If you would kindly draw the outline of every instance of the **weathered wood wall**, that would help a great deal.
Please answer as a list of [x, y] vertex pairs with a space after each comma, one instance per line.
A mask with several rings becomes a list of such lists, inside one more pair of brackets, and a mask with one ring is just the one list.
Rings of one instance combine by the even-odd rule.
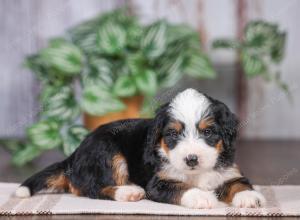
[[[48, 38], [61, 34], [67, 28], [85, 19], [92, 17], [98, 13], [112, 9], [126, 3], [131, 7], [133, 12], [139, 16], [142, 22], [147, 23], [159, 18], [164, 18], [177, 23], [188, 23], [199, 31], [206, 50], [210, 53], [219, 74], [218, 80], [212, 81], [198, 81], [186, 79], [171, 92], [178, 91], [188, 86], [192, 86], [219, 98], [228, 104], [232, 109], [236, 110], [236, 56], [233, 52], [217, 51], [211, 50], [210, 45], [213, 39], [220, 37], [237, 37], [241, 18], [237, 9], [238, 3], [244, 2], [242, 9], [246, 20], [261, 18], [280, 23], [281, 28], [288, 31], [288, 41], [285, 61], [282, 66], [283, 79], [290, 83], [295, 98], [292, 106], [283, 94], [273, 84], [267, 84], [259, 78], [247, 81], [247, 91], [248, 97], [245, 101], [247, 114], [243, 129], [245, 138], [289, 138], [300, 139], [300, 133], [298, 127], [300, 120], [300, 89], [298, 85], [300, 77], [298, 73], [300, 66], [299, 58], [300, 52], [300, 32], [299, 28], [300, 20], [300, 2], [296, 0], [187, 0], [126, 0], [68, 0], [64, 1], [56, 0], [32, 0], [28, 1], [2, 0], [0, 4], [0, 40], [1, 44], [0, 61], [1, 68], [0, 73], [0, 137], [21, 137], [24, 133], [24, 128], [33, 122], [36, 118], [39, 108], [36, 98], [38, 91], [38, 85], [30, 73], [22, 69], [21, 65], [24, 55], [31, 53], [44, 46]], [[171, 97], [170, 93], [162, 93], [163, 96]]]
[[22, 68], [22, 63], [25, 55], [30, 54], [43, 47], [47, 44], [47, 39], [61, 34], [69, 27], [83, 20], [93, 17], [99, 13], [113, 9], [124, 3], [122, 0], [107, 1], [105, 0], [86, 0], [82, 1], [74, 0], [31, 0], [27, 1], [11, 0], [1, 0], [0, 3], [0, 66], [0, 101], [0, 137], [22, 137], [24, 134], [24, 129], [35, 120], [40, 110], [39, 103], [37, 102], [38, 84], [31, 73]]

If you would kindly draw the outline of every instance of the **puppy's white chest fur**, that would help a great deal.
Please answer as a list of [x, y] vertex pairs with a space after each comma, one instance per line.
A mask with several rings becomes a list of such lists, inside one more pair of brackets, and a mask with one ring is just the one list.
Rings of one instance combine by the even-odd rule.
[[184, 182], [190, 185], [201, 189], [207, 191], [214, 190], [220, 185], [229, 180], [234, 178], [241, 177], [241, 175], [239, 171], [235, 166], [227, 168], [224, 168], [216, 170], [204, 170], [201, 172], [194, 174], [187, 174], [179, 171], [175, 168], [169, 165], [164, 167], [163, 172], [164, 176]]
[[232, 168], [227, 168], [219, 170], [213, 170], [207, 171], [197, 175], [194, 175], [189, 178], [190, 184], [204, 190], [208, 191], [216, 189], [219, 185], [223, 184], [224, 182], [234, 178], [241, 177], [241, 175], [237, 168], [231, 167]]

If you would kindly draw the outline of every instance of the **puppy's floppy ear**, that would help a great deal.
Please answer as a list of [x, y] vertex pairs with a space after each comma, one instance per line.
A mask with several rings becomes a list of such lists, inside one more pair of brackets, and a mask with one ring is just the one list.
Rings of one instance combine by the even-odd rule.
[[151, 126], [148, 138], [148, 143], [154, 146], [156, 145], [162, 136], [162, 131], [166, 123], [168, 116], [169, 103], [166, 103], [158, 108], [156, 111], [155, 117], [153, 120], [152, 126]]
[[215, 119], [220, 126], [221, 126], [223, 139], [225, 145], [230, 146], [232, 145], [235, 140], [237, 135], [238, 121], [238, 120], [235, 114], [231, 112], [227, 106], [223, 103], [217, 100], [213, 100], [213, 111], [215, 115]]

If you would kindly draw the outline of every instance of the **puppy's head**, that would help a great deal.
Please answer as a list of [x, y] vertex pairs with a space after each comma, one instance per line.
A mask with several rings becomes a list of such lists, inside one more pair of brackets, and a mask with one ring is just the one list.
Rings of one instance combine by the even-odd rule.
[[235, 116], [223, 103], [213, 99], [193, 89], [188, 89], [178, 94], [171, 102], [158, 109], [154, 122], [154, 131], [152, 137], [153, 144], [158, 147], [159, 152], [175, 168], [185, 173], [198, 173], [204, 170], [212, 169], [219, 166], [227, 166], [233, 164], [234, 153], [233, 143], [236, 137], [237, 120]]

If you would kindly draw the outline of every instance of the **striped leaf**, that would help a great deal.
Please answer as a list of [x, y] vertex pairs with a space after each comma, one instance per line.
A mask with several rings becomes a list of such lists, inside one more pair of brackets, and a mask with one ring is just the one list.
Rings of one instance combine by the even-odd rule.
[[242, 62], [244, 70], [247, 76], [253, 76], [264, 73], [266, 71], [266, 67], [261, 58], [256, 55], [250, 54], [246, 51], [243, 51], [241, 55]]
[[146, 61], [144, 56], [140, 53], [137, 53], [133, 54], [128, 54], [126, 61], [126, 63], [130, 71], [133, 75], [139, 74], [141, 70], [142, 70], [146, 67], [145, 66]]
[[144, 72], [134, 76], [134, 78], [136, 86], [141, 93], [147, 95], [153, 95], [156, 93], [157, 89], [157, 82], [156, 73], [151, 70], [145, 70]]
[[84, 86], [94, 85], [98, 85], [107, 87], [111, 87], [113, 84], [113, 66], [107, 59], [95, 58], [91, 58], [93, 59], [89, 60], [89, 64], [88, 68], [84, 71], [83, 72], [82, 77], [82, 81]]
[[182, 70], [183, 66], [183, 57], [181, 56], [179, 56], [174, 59], [165, 59], [162, 66], [159, 70], [160, 76], [160, 86], [165, 87], [169, 87], [173, 86], [182, 78], [183, 74]]
[[151, 25], [145, 33], [142, 40], [141, 45], [142, 49], [147, 57], [151, 59], [158, 57], [163, 54], [163, 53], [166, 49], [167, 43], [166, 28], [166, 23], [162, 21]]
[[102, 52], [99, 47], [95, 46], [96, 44], [97, 46], [97, 33], [92, 32], [81, 38], [74, 40], [73, 40], [80, 49], [86, 54], [91, 55], [98, 54]]
[[64, 154], [68, 156], [72, 154], [80, 144], [89, 132], [88, 130], [83, 127], [78, 125], [71, 126], [73, 127], [68, 128], [67, 132], [63, 137], [63, 148]]
[[188, 40], [191, 36], [196, 35], [194, 34], [198, 35], [198, 33], [190, 27], [185, 25], [167, 25], [167, 44], [175, 43], [176, 42], [180, 42]]
[[41, 51], [41, 56], [45, 62], [47, 62], [49, 66], [56, 68], [59, 72], [60, 70], [61, 74], [72, 75], [79, 74], [82, 68], [83, 60], [83, 56], [81, 52], [75, 45], [65, 42], [60, 41], [53, 44], [46, 48]]
[[29, 69], [36, 75], [37, 79], [41, 81], [43, 83], [48, 83], [48, 81], [54, 76], [50, 75], [49, 74], [49, 68], [47, 68], [47, 63], [42, 59], [40, 55], [36, 54], [37, 55], [33, 55], [26, 57], [26, 59], [24, 63], [24, 66]]
[[215, 78], [216, 74], [211, 63], [211, 62], [207, 56], [203, 54], [197, 53], [193, 53], [188, 59], [186, 67], [184, 68], [184, 72], [189, 75], [193, 77], [200, 78], [207, 78], [211, 79]]
[[106, 23], [102, 25], [99, 29], [97, 39], [97, 44], [101, 50], [105, 53], [110, 54], [117, 54], [121, 52], [125, 48], [126, 44], [126, 32], [123, 27], [116, 23], [112, 22], [106, 22]]
[[18, 151], [14, 154], [13, 153], [12, 161], [14, 165], [19, 166], [19, 167], [24, 165], [40, 155], [42, 151], [36, 146], [32, 144], [29, 143], [22, 149]]
[[125, 106], [123, 102], [113, 96], [111, 92], [105, 88], [101, 88], [100, 86], [92, 85], [91, 86], [85, 87], [83, 91], [82, 102], [81, 100], [81, 105], [84, 111], [92, 115], [100, 115], [98, 116], [104, 115], [110, 112], [116, 112], [125, 109]]
[[214, 41], [212, 46], [214, 47], [212, 48], [218, 48], [235, 49], [240, 48], [241, 45], [240, 44], [238, 41], [229, 39], [219, 39]]
[[54, 119], [58, 121], [70, 121], [75, 119], [79, 116], [80, 112], [80, 109], [75, 98], [73, 91], [70, 87], [65, 86], [56, 90], [43, 95], [42, 100], [43, 98], [43, 103], [45, 107], [45, 111], [43, 112], [43, 116]]
[[32, 126], [27, 130], [28, 136], [32, 143], [33, 144], [39, 148], [39, 149], [44, 150], [52, 149], [58, 147], [62, 142], [59, 131], [60, 127], [58, 123], [54, 121], [50, 120], [44, 120], [46, 121], [41, 121], [37, 123]]
[[245, 30], [245, 42], [247, 46], [266, 53], [269, 53], [273, 44], [277, 34], [277, 25], [276, 25], [261, 21], [253, 21], [248, 24]]
[[278, 34], [271, 49], [271, 57], [272, 61], [276, 62], [277, 63], [281, 61], [282, 61], [284, 54], [284, 50], [286, 38], [286, 33], [283, 32], [283, 33]]
[[143, 33], [143, 29], [137, 22], [133, 22], [126, 26], [127, 36], [127, 38], [128, 46], [136, 48], [139, 47], [141, 39], [141, 37]]
[[113, 93], [117, 96], [122, 97], [126, 97], [133, 96], [136, 92], [136, 86], [133, 80], [130, 76], [126, 75], [122, 76], [120, 76], [116, 81], [113, 88]]

